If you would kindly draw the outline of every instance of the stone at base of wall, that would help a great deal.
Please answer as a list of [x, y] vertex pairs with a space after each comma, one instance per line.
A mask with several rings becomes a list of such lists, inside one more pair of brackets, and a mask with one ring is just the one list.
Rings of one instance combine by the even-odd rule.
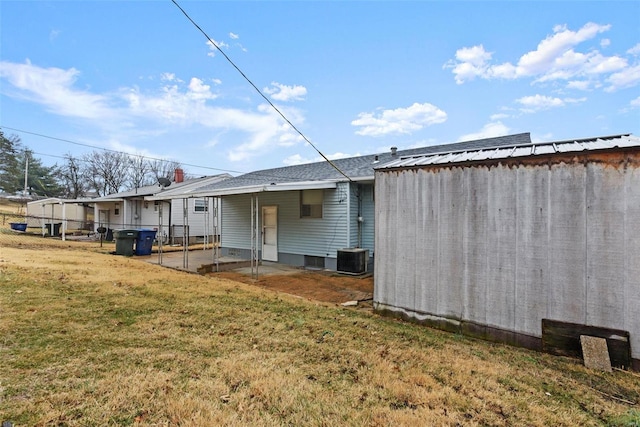
[[[542, 343], [542, 338], [530, 335], [484, 325], [469, 321], [447, 318], [427, 313], [419, 313], [412, 311], [379, 303], [374, 301], [374, 311], [381, 315], [396, 318], [437, 329], [460, 334], [493, 342], [508, 344], [513, 346], [520, 347], [542, 352], [543, 348]], [[631, 358], [631, 370], [640, 372], [640, 359]]]

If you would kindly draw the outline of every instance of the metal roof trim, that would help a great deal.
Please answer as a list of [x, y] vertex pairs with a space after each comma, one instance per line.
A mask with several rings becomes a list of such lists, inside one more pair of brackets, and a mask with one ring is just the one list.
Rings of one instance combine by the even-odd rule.
[[[241, 187], [206, 190], [192, 193], [187, 196], [174, 196], [170, 199], [198, 198], [207, 197], [214, 197], [235, 195], [268, 192], [291, 191], [311, 189], [327, 189], [336, 188], [338, 180], [326, 180], [324, 181], [307, 181], [253, 185]], [[144, 198], [146, 200], [164, 200], [161, 195]]]
[[475, 161], [491, 160], [532, 157], [552, 154], [603, 150], [617, 148], [640, 147], [640, 138], [629, 134], [573, 140], [544, 142], [540, 143], [518, 144], [511, 146], [503, 146], [489, 149], [467, 150], [456, 151], [448, 153], [431, 153], [423, 155], [413, 155], [376, 167], [375, 170], [432, 165], [437, 165]]

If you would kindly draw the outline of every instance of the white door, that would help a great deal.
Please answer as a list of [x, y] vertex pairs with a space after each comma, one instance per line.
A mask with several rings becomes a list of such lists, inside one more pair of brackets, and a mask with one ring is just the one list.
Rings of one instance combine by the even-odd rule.
[[262, 206], [262, 259], [266, 261], [278, 261], [277, 230], [277, 206]]

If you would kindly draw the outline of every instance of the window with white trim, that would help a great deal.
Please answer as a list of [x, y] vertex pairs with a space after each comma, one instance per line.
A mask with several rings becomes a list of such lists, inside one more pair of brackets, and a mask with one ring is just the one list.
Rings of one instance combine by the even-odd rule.
[[300, 198], [300, 218], [322, 218], [323, 214], [323, 204], [324, 190], [302, 190]]
[[205, 199], [194, 199], [194, 212], [208, 212], [208, 207]]

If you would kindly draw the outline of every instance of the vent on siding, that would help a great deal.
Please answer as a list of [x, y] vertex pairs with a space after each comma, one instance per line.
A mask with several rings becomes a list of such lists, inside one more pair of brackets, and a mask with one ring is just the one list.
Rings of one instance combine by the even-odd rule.
[[305, 254], [304, 259], [304, 264], [305, 268], [314, 269], [324, 269], [325, 267], [325, 259], [324, 257], [312, 256], [306, 256]]
[[337, 271], [342, 273], [353, 274], [363, 274], [367, 272], [367, 266], [369, 258], [369, 250], [358, 248], [349, 248], [347, 249], [341, 249], [337, 251]]

